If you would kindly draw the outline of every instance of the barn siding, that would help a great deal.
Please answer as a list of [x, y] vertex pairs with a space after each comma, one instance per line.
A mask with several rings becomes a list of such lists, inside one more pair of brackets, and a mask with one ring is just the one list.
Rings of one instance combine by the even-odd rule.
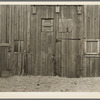
[[[84, 15], [85, 13], [85, 18], [86, 22], [84, 23], [85, 29], [84, 28], [85, 34], [85, 39], [100, 39], [100, 27], [99, 29], [100, 23], [100, 6], [94, 5], [87, 5], [89, 6], [85, 6], [85, 10], [86, 8]], [[84, 76], [90, 77], [99, 76], [100, 76], [99, 71], [100, 71], [99, 69], [100, 63], [99, 65], [100, 58], [95, 56], [91, 57], [93, 56], [88, 57], [87, 55], [87, 58], [84, 54], [84, 63], [83, 61], [84, 69]]]
[[[77, 6], [59, 6], [59, 9], [57, 13], [56, 8], [56, 6], [44, 6], [14, 5], [3, 5], [1, 6], [0, 7], [0, 44], [4, 43], [3, 47], [6, 51], [5, 56], [5, 62], [7, 63], [6, 67], [7, 68], [3, 70], [11, 70], [14, 76], [15, 75], [27, 75], [25, 74], [34, 75], [41, 75], [50, 76], [55, 75], [69, 77], [81, 77], [79, 76], [87, 77], [91, 77], [100, 76], [100, 58], [96, 56], [86, 56], [84, 53], [84, 39], [100, 39], [100, 6], [95, 6], [91, 5], [85, 6], [81, 6], [82, 8], [81, 14], [77, 14]], [[53, 19], [53, 31], [51, 32], [42, 32], [42, 19], [46, 19], [50, 18]], [[59, 32], [60, 24], [59, 19], [67, 19], [68, 27], [70, 28], [68, 28], [71, 33], [64, 33]], [[0, 48], [0, 52], [3, 52], [2, 48], [1, 50]], [[9, 43], [9, 46], [5, 45]], [[71, 40], [66, 40], [69, 38]], [[60, 40], [58, 41], [58, 43], [56, 39]], [[1, 66], [0, 69], [2, 69]]]

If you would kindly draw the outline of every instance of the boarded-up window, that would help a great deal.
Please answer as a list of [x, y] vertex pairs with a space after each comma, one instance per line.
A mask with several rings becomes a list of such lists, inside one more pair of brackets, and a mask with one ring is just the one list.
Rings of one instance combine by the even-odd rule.
[[72, 19], [65, 19], [61, 18], [63, 19], [59, 19], [59, 32], [62, 33], [71, 33], [72, 31]]
[[47, 19], [42, 19], [42, 31], [49, 32], [47, 31], [52, 32], [53, 30], [53, 19], [49, 19], [51, 18]]
[[85, 54], [99, 54], [99, 39], [88, 39], [86, 40], [85, 41]]

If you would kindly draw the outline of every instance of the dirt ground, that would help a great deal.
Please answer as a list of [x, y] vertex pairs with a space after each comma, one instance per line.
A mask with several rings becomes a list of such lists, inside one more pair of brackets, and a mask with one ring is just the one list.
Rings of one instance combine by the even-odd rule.
[[100, 90], [100, 79], [99, 77], [89, 78], [69, 78], [54, 76], [56, 77], [50, 76], [45, 76], [47, 77], [43, 76], [11, 76], [13, 77], [5, 78], [0, 78], [0, 92], [99, 92]]

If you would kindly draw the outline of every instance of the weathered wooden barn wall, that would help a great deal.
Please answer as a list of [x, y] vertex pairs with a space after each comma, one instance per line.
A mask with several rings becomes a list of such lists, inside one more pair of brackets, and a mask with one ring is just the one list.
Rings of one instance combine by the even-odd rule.
[[[14, 5], [1, 5], [0, 8], [0, 71], [4, 71], [5, 70], [10, 71], [15, 75], [23, 75], [27, 74], [34, 75], [40, 75], [51, 76], [56, 75], [68, 77], [78, 77], [82, 76], [85, 77], [96, 76], [100, 76], [99, 72], [100, 70], [100, 57], [99, 53], [100, 49], [98, 49], [98, 47], [100, 48], [99, 44], [100, 34], [100, 6], [94, 6], [90, 5], [86, 6], [71, 6], [65, 5], [67, 6], [46, 6]], [[96, 54], [92, 54], [96, 52], [98, 53]]]
[[[95, 5], [93, 6], [88, 6], [90, 5], [83, 7], [85, 8], [84, 11], [85, 9], [84, 16], [84, 39], [100, 39], [100, 6]], [[99, 44], [98, 48], [99, 48], [98, 52], [99, 52], [97, 55], [84, 55], [83, 63], [84, 69], [84, 74], [82, 75], [90, 77], [96, 76], [100, 76], [100, 44]], [[95, 42], [94, 40], [93, 46], [93, 50], [95, 51], [97, 47], [96, 46]], [[89, 45], [88, 47], [89, 51], [91, 48]]]

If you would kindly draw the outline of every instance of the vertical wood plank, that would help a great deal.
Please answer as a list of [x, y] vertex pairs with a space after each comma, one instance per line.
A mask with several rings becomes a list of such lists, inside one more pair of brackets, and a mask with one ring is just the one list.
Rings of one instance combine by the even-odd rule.
[[21, 57], [21, 53], [18, 53], [18, 75], [21, 75], [21, 59], [22, 61]]
[[27, 52], [30, 52], [30, 6], [27, 6]]
[[2, 36], [1, 26], [2, 24], [1, 25], [2, 20], [2, 14], [1, 16], [2, 12], [2, 6], [0, 4], [0, 44], [2, 42], [2, 38], [1, 40]]
[[93, 6], [94, 8], [93, 12], [94, 10], [93, 14], [94, 12], [94, 25], [93, 23], [94, 27], [94, 37], [92, 38], [97, 39], [99, 36], [99, 29], [98, 31], [99, 27], [99, 18], [98, 20], [99, 14], [99, 10], [98, 5], [95, 5]]
[[31, 55], [30, 53], [27, 54], [28, 66], [28, 74], [31, 75], [31, 69], [32, 71], [31, 66], [32, 62]]
[[85, 5], [84, 8], [84, 17], [83, 15], [84, 19], [83, 18], [84, 22], [83, 27], [84, 31], [83, 29], [84, 33], [82, 42], [83, 46], [82, 50], [83, 48], [83, 77], [87, 76], [87, 72], [85, 71], [87, 71], [86, 58], [84, 54], [84, 47], [85, 47], [84, 43], [84, 39], [88, 38], [87, 37], [87, 5]]
[[22, 6], [20, 5], [19, 4], [18, 14], [19, 12], [18, 16], [19, 15], [18, 19], [19, 19], [18, 25], [19, 25], [18, 31], [19, 29], [19, 34], [18, 39], [21, 40], [21, 33], [22, 35], [21, 30], [22, 26], [21, 23], [22, 25], [21, 20], [21, 16], [22, 18], [21, 14], [22, 14], [21, 10]]
[[38, 27], [38, 22], [39, 18], [38, 20], [39, 15], [38, 11], [38, 7], [37, 5], [37, 9], [36, 20], [36, 64], [35, 71], [37, 76], [38, 74], [38, 64], [39, 66], [38, 59], [39, 55], [37, 54], [39, 53], [38, 51], [39, 47], [38, 49], [39, 46], [38, 43], [39, 45], [38, 41], [38, 37], [39, 35], [38, 30], [39, 32]]
[[19, 6], [13, 6], [15, 7], [14, 12], [15, 12], [15, 16], [14, 21], [15, 19], [14, 29], [15, 33], [14, 31], [14, 40], [18, 40], [18, 20], [19, 22], [18, 16], [18, 12]]
[[[41, 6], [38, 6], [37, 11], [38, 9], [38, 27], [37, 25], [38, 29], [38, 34], [37, 32], [38, 36], [37, 39], [38, 41], [38, 45], [37, 43], [38, 49], [38, 56], [37, 54], [38, 58], [38, 62], [42, 62], [41, 61]], [[37, 68], [38, 66], [37, 70], [37, 74], [40, 75], [41, 75], [41, 67], [40, 63], [38, 63], [38, 64]]]
[[90, 77], [90, 58], [86, 58], [86, 76], [89, 77]]
[[46, 35], [42, 33], [41, 34], [41, 61], [42, 71], [42, 75], [45, 75], [45, 69], [46, 71], [45, 66], [46, 66], [45, 63], [45, 50], [47, 49], [46, 46]]
[[14, 6], [12, 4], [11, 9], [11, 20], [12, 18], [11, 24], [12, 28], [11, 26], [12, 32], [12, 43], [11, 41], [12, 47], [12, 52], [14, 52]]
[[[61, 56], [60, 58], [61, 52], [60, 53], [61, 50], [60, 45], [61, 43], [60, 42], [56, 42], [56, 67], [55, 65], [53, 69], [54, 71], [54, 75], [56, 75], [56, 74], [60, 76], [61, 76], [61, 58], [60, 60]], [[55, 15], [55, 25], [54, 23], [55, 27], [55, 29], [56, 41], [59, 37], [59, 14], [57, 12]]]
[[2, 43], [6, 43], [6, 6], [4, 5], [2, 5], [2, 29], [1, 27], [2, 35]]
[[[31, 52], [32, 52], [32, 74], [35, 75], [35, 67], [36, 67], [36, 14], [31, 14], [31, 34], [30, 35], [31, 35]], [[34, 25], [35, 25], [35, 26]], [[33, 27], [34, 26], [34, 27]], [[42, 66], [42, 65], [41, 65]], [[42, 74], [41, 74], [42, 75]]]
[[52, 43], [53, 33], [48, 33], [47, 44], [48, 51], [47, 60], [47, 64], [48, 70], [47, 68], [48, 72], [47, 75], [52, 75], [52, 61], [53, 63], [52, 59], [52, 55], [53, 57], [52, 52], [52, 46], [53, 48]]

